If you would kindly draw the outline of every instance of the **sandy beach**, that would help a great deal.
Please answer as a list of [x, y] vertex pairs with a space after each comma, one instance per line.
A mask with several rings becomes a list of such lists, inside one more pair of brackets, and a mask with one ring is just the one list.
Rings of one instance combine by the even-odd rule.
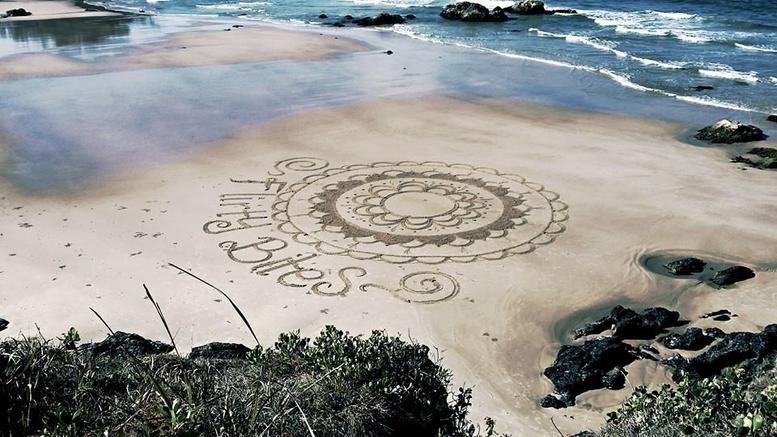
[[[263, 123], [248, 123], [193, 150], [177, 151], [167, 158], [99, 172], [73, 189], [54, 194], [31, 191], [7, 177], [0, 180], [0, 267], [2, 316], [14, 322], [7, 332], [56, 336], [72, 324], [87, 339], [101, 339], [106, 331], [88, 308], [95, 308], [114, 328], [162, 339], [165, 334], [141, 288], [147, 284], [166, 313], [180, 347], [186, 349], [212, 340], [249, 342], [250, 337], [229, 305], [215, 292], [168, 266], [173, 262], [229, 292], [253, 324], [262, 343], [271, 343], [280, 332], [298, 330], [312, 336], [329, 323], [356, 334], [376, 329], [404, 335], [435, 347], [458, 381], [475, 387], [474, 416], [492, 416], [512, 435], [555, 435], [551, 417], [565, 435], [599, 426], [603, 412], [617, 406], [629, 391], [594, 391], [578, 397], [578, 406], [560, 411], [540, 409], [536, 402], [553, 388], [542, 372], [553, 360], [560, 345], [571, 341], [570, 329], [622, 302], [642, 308], [659, 304], [679, 311], [696, 326], [713, 326], [699, 315], [725, 307], [740, 314], [725, 329], [755, 331], [773, 321], [777, 283], [774, 174], [729, 162], [727, 149], [693, 146], [681, 140], [687, 126], [652, 119], [571, 110], [511, 100], [426, 95], [419, 97], [364, 97], [364, 101], [302, 111]], [[80, 62], [53, 54], [29, 54], [0, 60], [0, 79], [7, 81], [29, 77], [99, 75], [144, 69], [164, 69], [175, 75], [203, 66], [320, 60], [388, 49], [330, 34], [253, 25], [241, 28], [185, 32], [104, 60]], [[697, 255], [750, 266], [756, 278], [719, 291], [697, 281], [660, 276], [643, 267], [644, 258], [655, 254]], [[667, 382], [665, 369], [640, 361], [627, 368], [629, 385]], [[11, 132], [0, 132], [0, 164], [6, 169], [18, 165], [21, 145]], [[40, 14], [67, 14], [53, 7]]]

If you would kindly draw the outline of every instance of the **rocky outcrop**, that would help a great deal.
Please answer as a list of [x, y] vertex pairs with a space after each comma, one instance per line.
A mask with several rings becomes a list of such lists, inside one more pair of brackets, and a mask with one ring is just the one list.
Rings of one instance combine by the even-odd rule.
[[[558, 395], [556, 406], [563, 404], [567, 406], [574, 405], [576, 396], [586, 391], [603, 388], [615, 389], [622, 388], [625, 381], [623, 367], [639, 358], [639, 350], [613, 337], [599, 337], [577, 345], [568, 345], [562, 346], [553, 364], [544, 370], [544, 374], [553, 384]], [[546, 397], [542, 402], [549, 404], [553, 402]]]
[[598, 334], [608, 329], [612, 331], [613, 337], [623, 339], [653, 339], [659, 334], [665, 332], [666, 328], [684, 325], [687, 321], [680, 321], [680, 313], [659, 307], [649, 308], [639, 314], [633, 310], [618, 305], [612, 309], [608, 315], [594, 322], [585, 325], [574, 332], [575, 338], [579, 338], [587, 335]]
[[443, 18], [451, 20], [457, 20], [469, 22], [499, 22], [506, 21], [508, 18], [502, 9], [498, 7], [491, 10], [481, 4], [469, 2], [458, 2], [460, 3], [446, 5], [440, 14]]
[[698, 273], [703, 271], [706, 264], [703, 260], [692, 257], [687, 257], [672, 261], [663, 266], [671, 273], [678, 276], [689, 275], [693, 273]]
[[195, 359], [223, 359], [227, 360], [242, 359], [246, 358], [251, 349], [241, 344], [233, 343], [212, 342], [204, 345], [192, 348], [188, 358]]
[[777, 149], [771, 148], [753, 148], [746, 154], [735, 157], [732, 161], [744, 163], [757, 168], [766, 169], [777, 169]]
[[370, 26], [391, 25], [404, 23], [405, 19], [401, 15], [395, 14], [381, 13], [374, 17], [366, 17], [358, 19], [353, 20], [353, 22], [360, 26]]
[[0, 331], [2, 331], [6, 329], [9, 324], [9, 323], [7, 320], [0, 318]]
[[734, 332], [727, 335], [716, 344], [712, 346], [704, 352], [688, 360], [676, 355], [669, 358], [664, 363], [678, 370], [684, 371], [696, 377], [707, 377], [720, 374], [723, 369], [733, 366], [738, 366], [748, 361], [758, 361], [777, 351], [777, 325], [773, 324], [765, 327], [761, 333], [741, 332]]
[[139, 335], [118, 331], [109, 336], [101, 342], [84, 344], [78, 347], [79, 352], [100, 355], [112, 355], [124, 353], [134, 356], [152, 355], [170, 353], [174, 348], [173, 346], [162, 342], [149, 340]]
[[776, 122], [777, 122], [777, 114], [769, 114], [771, 115], [767, 116], [767, 121]]
[[759, 128], [755, 126], [742, 124], [738, 122], [726, 119], [723, 119], [698, 131], [694, 138], [713, 143], [721, 143], [730, 144], [756, 141], [765, 139], [763, 131]]
[[32, 15], [32, 13], [22, 8], [7, 10], [4, 17], [21, 17], [28, 16]]
[[670, 349], [676, 349], [697, 351], [706, 347], [712, 343], [722, 331], [718, 329], [709, 331], [693, 327], [687, 329], [684, 333], [680, 334], [676, 333], [672, 333], [659, 338], [658, 342]]
[[576, 14], [578, 11], [571, 9], [565, 9], [549, 10], [545, 9], [544, 2], [537, 0], [520, 0], [510, 6], [504, 8], [504, 11], [508, 13], [520, 15], [532, 15], [555, 14]]
[[540, 400], [540, 406], [543, 408], [551, 408], [558, 409], [565, 408], [567, 405], [557, 397], [551, 394], [549, 394]]
[[733, 266], [718, 272], [717, 271], [709, 281], [718, 286], [726, 286], [755, 277], [755, 273], [749, 268], [742, 266]]

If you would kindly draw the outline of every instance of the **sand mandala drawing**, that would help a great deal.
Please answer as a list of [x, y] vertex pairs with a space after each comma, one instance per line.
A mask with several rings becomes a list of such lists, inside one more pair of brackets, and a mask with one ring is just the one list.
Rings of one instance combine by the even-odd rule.
[[531, 252], [536, 246], [550, 243], [563, 229], [567, 219], [566, 205], [558, 200], [558, 195], [517, 175], [500, 173], [492, 169], [461, 164], [398, 162], [330, 168], [291, 184], [273, 206], [273, 219], [279, 222], [278, 229], [292, 236], [295, 241], [313, 246], [318, 252], [400, 264], [415, 262], [430, 264], [500, 259], [510, 255]]
[[[550, 243], [566, 229], [567, 207], [556, 194], [520, 176], [483, 167], [437, 162], [382, 162], [331, 167], [328, 161], [317, 158], [289, 158], [276, 163], [266, 179], [229, 179], [233, 184], [250, 184], [251, 192], [221, 194], [219, 207], [224, 209], [202, 227], [210, 235], [247, 236], [219, 242], [219, 246], [233, 262], [250, 265], [250, 272], [262, 276], [272, 276], [283, 286], [309, 289], [311, 293], [326, 296], [344, 296], [352, 290], [388, 292], [403, 301], [428, 304], [452, 299], [462, 291], [458, 279], [449, 273], [427, 267], [408, 273], [413, 265], [442, 265], [449, 262], [464, 263], [500, 259], [533, 251], [536, 247]], [[369, 279], [367, 260], [397, 266], [398, 285], [394, 286]], [[323, 256], [335, 256], [322, 265], [316, 261]]]

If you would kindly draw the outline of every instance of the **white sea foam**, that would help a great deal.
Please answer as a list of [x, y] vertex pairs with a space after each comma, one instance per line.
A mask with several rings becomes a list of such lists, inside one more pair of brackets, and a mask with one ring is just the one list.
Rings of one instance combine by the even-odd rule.
[[615, 29], [616, 33], [628, 33], [641, 35], [654, 36], [666, 36], [670, 35], [670, 31], [663, 29], [650, 29], [636, 28], [620, 26], [616, 26]]
[[674, 97], [679, 100], [702, 105], [746, 112], [758, 112], [750, 108], [732, 103], [724, 102], [704, 96], [687, 96], [675, 95]]
[[680, 61], [659, 61], [651, 59], [643, 58], [631, 55], [630, 54], [630, 59], [636, 60], [638, 62], [644, 65], [653, 66], [658, 67], [664, 69], [670, 69], [674, 70], [683, 68], [688, 64]]
[[777, 49], [758, 46], [754, 46], [737, 43], [735, 43], [735, 46], [741, 49], [752, 51], [766, 52], [773, 53], [777, 53]]
[[776, 85], [777, 85], [777, 77], [769, 77], [769, 81]]
[[756, 72], [742, 72], [727, 68], [720, 69], [699, 69], [699, 73], [701, 76], [708, 77], [744, 81], [753, 83], [758, 82], [758, 76]]
[[544, 31], [535, 28], [531, 28], [527, 30], [535, 33], [541, 37], [545, 37], [565, 39], [567, 42], [586, 45], [604, 51], [613, 53], [619, 57], [628, 57], [627, 53], [616, 49], [615, 44], [606, 42], [595, 38], [580, 35], [560, 34]]
[[350, 0], [352, 3], [364, 5], [378, 5], [394, 7], [398, 7], [405, 8], [413, 6], [427, 6], [433, 3], [436, 0]]

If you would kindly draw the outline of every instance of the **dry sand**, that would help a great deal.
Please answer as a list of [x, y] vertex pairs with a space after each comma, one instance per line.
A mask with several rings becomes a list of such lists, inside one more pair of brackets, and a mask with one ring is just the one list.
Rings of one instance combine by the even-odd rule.
[[0, 19], [0, 23], [7, 21], [27, 21], [90, 17], [113, 16], [121, 15], [116, 13], [107, 11], [87, 11], [86, 9], [76, 6], [71, 1], [43, 0], [30, 0], [26, 1], [4, 1], [0, 2], [0, 13], [4, 13], [8, 10], [22, 8], [33, 14], [31, 16], [9, 17]]
[[26, 77], [39, 77], [81, 75], [149, 68], [181, 67], [246, 63], [279, 60], [313, 60], [326, 58], [337, 54], [369, 49], [366, 45], [355, 40], [309, 31], [290, 31], [267, 25], [246, 25], [237, 29], [226, 23], [221, 30], [200, 30], [173, 34], [160, 43], [131, 49], [122, 54], [96, 62], [84, 62], [54, 54], [36, 53], [0, 58], [0, 79], [16, 79]]
[[[727, 330], [757, 328], [774, 320], [777, 273], [773, 270], [777, 235], [774, 231], [777, 191], [774, 172], [747, 170], [729, 162], [721, 150], [689, 146], [674, 139], [681, 127], [647, 120], [564, 111], [509, 102], [467, 102], [432, 97], [424, 101], [383, 101], [298, 115], [261, 128], [247, 129], [173, 163], [141, 168], [104, 179], [75, 196], [51, 198], [28, 197], [5, 184], [0, 202], [0, 277], [5, 291], [0, 296], [2, 315], [13, 323], [8, 333], [34, 332], [36, 322], [49, 337], [75, 325], [86, 339], [99, 339], [106, 333], [87, 308], [95, 307], [115, 328], [161, 339], [165, 335], [140, 287], [147, 284], [163, 308], [182, 348], [214, 340], [251, 342], [249, 336], [227, 303], [211, 290], [168, 267], [167, 262], [178, 263], [228, 291], [252, 321], [262, 343], [269, 344], [279, 332], [298, 329], [311, 336], [328, 323], [359, 334], [375, 329], [405, 334], [439, 349], [458, 382], [475, 386], [475, 417], [494, 416], [502, 429], [517, 436], [554, 435], [551, 416], [566, 435], [601, 423], [600, 409], [613, 406], [627, 393], [599, 391], [579, 397], [579, 406], [561, 411], [539, 409], [535, 402], [552, 388], [540, 373], [552, 360], [572, 318], [620, 302], [669, 305], [693, 320], [701, 313], [726, 307], [742, 316], [723, 326]], [[251, 204], [256, 217], [268, 217], [279, 183], [293, 184], [310, 175], [351, 164], [369, 164], [360, 171], [374, 171], [374, 163], [413, 160], [462, 165], [426, 164], [444, 173], [487, 177], [491, 170], [520, 175], [554, 192], [568, 205], [566, 228], [555, 240], [530, 252], [491, 261], [480, 258], [433, 265], [357, 259], [347, 255], [327, 255], [277, 229], [284, 215], [244, 222], [258, 227], [219, 234], [204, 233], [203, 227], [208, 221], [239, 218], [216, 215], [236, 210], [220, 195], [241, 193], [272, 194]], [[720, 292], [692, 281], [660, 277], [640, 267], [639, 257], [661, 251], [710, 255], [756, 267], [757, 278]], [[391, 295], [402, 277], [423, 271], [434, 272], [443, 293], [452, 291], [450, 279], [458, 283], [458, 295], [435, 304], [407, 303]], [[271, 261], [308, 253], [318, 255], [298, 265], [311, 269], [294, 276], [288, 266], [260, 275], [251, 270], [266, 260], [267, 251], [272, 253]], [[664, 372], [645, 362], [628, 367], [631, 384], [665, 381]], [[333, 285], [322, 292], [348, 291], [341, 297], [314, 294], [319, 271]], [[308, 165], [273, 165], [292, 157], [318, 157]], [[431, 244], [405, 250], [412, 255], [436, 254], [439, 247]], [[429, 216], [442, 207], [417, 199], [417, 207]], [[231, 253], [238, 263], [227, 256], [231, 242], [248, 247]], [[377, 253], [393, 246], [372, 243]], [[498, 246], [506, 240], [494, 237], [487, 243]], [[210, 224], [210, 231], [226, 230]]]

